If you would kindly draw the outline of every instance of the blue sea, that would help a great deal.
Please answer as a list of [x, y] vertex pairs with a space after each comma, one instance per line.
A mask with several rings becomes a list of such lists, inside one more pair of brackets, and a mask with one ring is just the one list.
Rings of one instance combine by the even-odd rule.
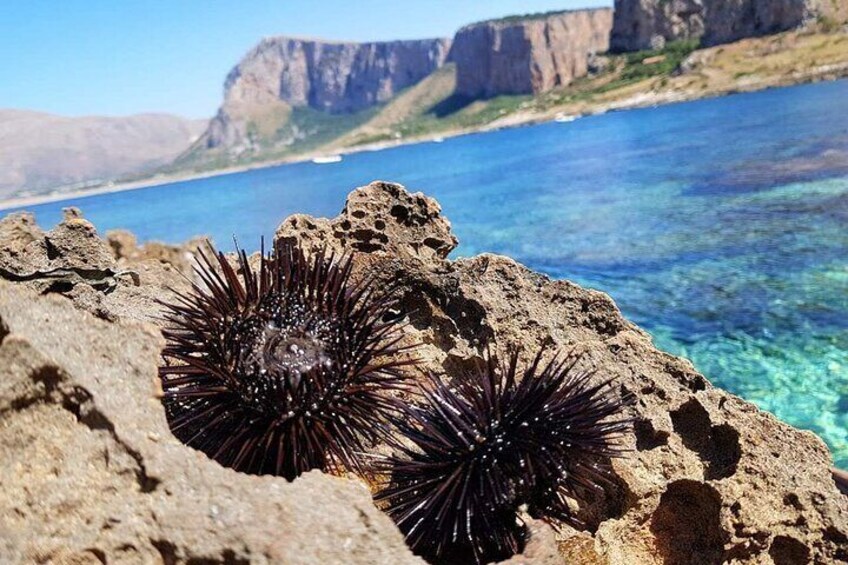
[[346, 156], [337, 164], [300, 163], [113, 194], [100, 195], [30, 207], [44, 227], [59, 221], [62, 206], [79, 206], [101, 231], [127, 227], [144, 240], [182, 241], [203, 233], [229, 249], [234, 234], [243, 246], [256, 250], [260, 235], [270, 237], [282, 219], [295, 211], [322, 216], [336, 216], [350, 190], [376, 179], [396, 181], [437, 198], [461, 242], [454, 256], [469, 256], [485, 251], [507, 254], [534, 269], [610, 293], [628, 317], [652, 333], [659, 348], [688, 357], [715, 385], [728, 389], [795, 426], [816, 432], [830, 445], [838, 465], [848, 469], [848, 80], [586, 117], [572, 123], [555, 123], [493, 132]]

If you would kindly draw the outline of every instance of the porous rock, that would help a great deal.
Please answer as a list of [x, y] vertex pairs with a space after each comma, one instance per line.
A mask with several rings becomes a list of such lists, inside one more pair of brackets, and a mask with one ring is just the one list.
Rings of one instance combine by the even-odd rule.
[[[510, 562], [618, 564], [645, 563], [830, 563], [848, 559], [848, 499], [838, 492], [830, 472], [831, 456], [815, 435], [792, 428], [750, 404], [711, 385], [689, 362], [657, 351], [646, 333], [625, 319], [607, 295], [535, 273], [508, 258], [489, 254], [453, 261], [447, 257], [458, 243], [436, 201], [392, 183], [377, 182], [352, 192], [342, 213], [333, 220], [296, 215], [282, 222], [275, 237], [302, 242], [311, 252], [322, 248], [354, 254], [355, 276], [395, 285], [409, 323], [407, 341], [417, 342], [423, 369], [454, 376], [479, 362], [484, 350], [519, 346], [529, 355], [543, 345], [582, 352], [582, 366], [596, 370], [596, 379], [613, 379], [617, 392], [637, 397], [629, 412], [635, 423], [624, 443], [631, 451], [613, 462], [613, 483], [579, 511], [585, 531], [565, 527], [556, 533], [544, 524], [530, 520], [527, 550]], [[0, 394], [0, 447], [4, 461], [0, 537], [10, 555], [84, 556], [107, 560], [184, 562], [192, 558], [231, 562], [401, 562], [413, 560], [397, 530], [372, 506], [362, 484], [311, 473], [290, 484], [278, 479], [243, 476], [221, 467], [172, 439], [152, 387], [161, 339], [154, 327], [137, 322], [155, 319], [160, 299], [184, 277], [173, 267], [135, 285], [125, 280], [109, 292], [95, 288], [103, 321], [90, 316], [91, 302], [69, 292], [40, 298], [30, 283], [0, 285], [0, 366], [4, 372]]]
[[281, 479], [243, 475], [224, 468], [176, 440], [170, 433], [154, 384], [162, 339], [156, 327], [130, 322], [106, 323], [74, 308], [73, 303], [58, 296], [39, 297], [30, 289], [0, 281], [0, 365], [3, 373], [0, 401], [0, 552], [5, 562], [146, 563], [416, 563], [393, 524], [371, 504], [369, 492], [361, 483], [312, 472], [290, 484]]
[[[831, 455], [821, 440], [809, 432], [796, 430], [739, 398], [713, 386], [688, 361], [661, 352], [653, 346], [649, 335], [624, 318], [608, 295], [536, 273], [506, 257], [488, 254], [451, 261], [446, 256], [456, 243], [436, 202], [423, 195], [411, 195], [397, 185], [379, 182], [353, 191], [342, 214], [331, 220], [297, 216], [282, 223], [276, 236], [357, 252], [357, 265], [363, 275], [400, 285], [401, 301], [410, 318], [412, 338], [425, 344], [418, 351], [428, 368], [454, 376], [479, 360], [486, 346], [497, 351], [513, 345], [532, 353], [544, 345], [583, 352], [583, 365], [596, 371], [597, 379], [613, 379], [618, 390], [637, 396], [630, 412], [636, 423], [626, 445], [633, 451], [613, 463], [616, 475], [613, 486], [580, 513], [588, 532], [559, 532], [561, 553], [588, 563], [744, 563], [779, 562], [784, 554], [803, 555], [822, 563], [848, 558], [844, 543], [848, 530], [848, 499], [839, 493], [830, 472]], [[440, 253], [426, 253], [428, 236], [442, 243]], [[405, 217], [429, 218], [425, 224], [406, 225]], [[372, 227], [376, 217], [386, 222], [378, 231]], [[351, 215], [356, 210], [368, 211], [354, 222]]]
[[139, 245], [134, 234], [127, 230], [109, 230], [104, 236], [111, 249], [114, 257], [119, 265], [130, 267], [150, 262], [169, 266], [186, 275], [190, 275], [193, 269], [195, 256], [199, 249], [208, 249], [209, 239], [202, 237], [196, 237], [181, 245], [173, 245], [155, 241], [146, 242]]

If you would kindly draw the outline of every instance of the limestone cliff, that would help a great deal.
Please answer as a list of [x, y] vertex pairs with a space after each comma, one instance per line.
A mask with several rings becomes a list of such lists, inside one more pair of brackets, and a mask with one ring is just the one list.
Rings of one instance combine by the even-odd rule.
[[457, 65], [457, 94], [471, 98], [488, 97], [503, 94], [526, 94], [543, 92], [570, 83], [573, 79], [587, 74], [590, 54], [607, 51], [612, 21], [612, 11], [608, 9], [590, 9], [488, 21], [467, 26], [457, 31], [450, 57]]
[[674, 0], [670, 2], [658, 0], [615, 0], [614, 22], [610, 42], [611, 49], [615, 51], [632, 51], [649, 49], [659, 41], [698, 39], [704, 35], [704, 13], [703, 0]]
[[333, 113], [344, 113], [358, 111], [387, 100], [400, 90], [418, 82], [443, 64], [449, 50], [450, 39], [438, 39], [364, 43], [320, 41], [285, 37], [265, 38], [249, 52], [229, 74], [224, 85], [225, 97], [223, 105], [211, 123], [205, 139], [207, 147], [227, 146], [232, 147], [244, 141], [252, 117], [267, 119], [269, 114], [280, 114], [293, 107], [306, 107]]
[[843, 0], [707, 0], [708, 10], [703, 41], [708, 46], [733, 41], [745, 37], [765, 35], [794, 28], [821, 17], [840, 22], [848, 21], [848, 3]]
[[848, 21], [848, 2], [834, 0], [616, 0], [614, 22], [611, 39], [611, 48], [616, 51], [630, 51], [648, 49], [666, 41], [698, 39], [706, 46], [730, 42], [747, 37], [760, 36], [796, 28], [819, 18], [826, 18], [838, 22]]

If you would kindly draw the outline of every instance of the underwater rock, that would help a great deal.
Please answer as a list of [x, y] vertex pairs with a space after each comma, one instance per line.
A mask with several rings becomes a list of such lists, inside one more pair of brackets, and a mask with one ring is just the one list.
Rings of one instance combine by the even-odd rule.
[[[538, 274], [506, 257], [489, 254], [454, 260], [447, 258], [458, 242], [435, 200], [380, 181], [352, 192], [342, 213], [332, 220], [296, 214], [282, 222], [275, 237], [302, 242], [307, 248], [354, 252], [354, 275], [397, 284], [409, 340], [422, 343], [418, 353], [424, 368], [454, 376], [479, 363], [486, 347], [520, 346], [528, 356], [544, 345], [583, 352], [582, 365], [638, 399], [628, 410], [636, 422], [626, 444], [632, 451], [613, 462], [614, 483], [578, 511], [587, 531], [564, 528], [555, 534], [546, 524], [530, 521], [525, 553], [509, 562], [552, 563], [559, 557], [578, 563], [830, 563], [848, 559], [848, 498], [838, 492], [830, 471], [831, 455], [817, 436], [792, 428], [747, 402], [712, 386], [689, 362], [656, 350], [648, 334], [625, 319], [608, 295]], [[282, 478], [246, 476], [224, 468], [173, 438], [153, 386], [162, 339], [152, 322], [161, 311], [156, 299], [168, 299], [167, 287], [187, 284], [179, 269], [158, 259], [135, 257], [130, 239], [110, 237], [111, 247], [88, 228], [74, 231], [64, 226], [63, 253], [50, 259], [52, 266], [76, 266], [83, 257], [97, 258], [101, 268], [136, 270], [140, 279], [120, 276], [110, 289], [85, 284], [86, 292], [46, 291], [29, 281], [0, 282], [0, 474], [5, 482], [0, 497], [0, 554], [21, 560], [72, 558], [109, 561], [185, 563], [193, 559], [209, 562], [358, 563], [416, 562], [393, 523], [375, 508], [363, 483], [311, 472], [289, 484]], [[43, 236], [24, 215], [0, 221], [0, 264], [40, 262]]]

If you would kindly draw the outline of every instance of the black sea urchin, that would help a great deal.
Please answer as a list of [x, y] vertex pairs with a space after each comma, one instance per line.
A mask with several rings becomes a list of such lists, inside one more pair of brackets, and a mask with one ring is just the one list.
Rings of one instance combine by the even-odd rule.
[[321, 251], [309, 260], [299, 246], [281, 242], [266, 256], [263, 252], [257, 270], [250, 266], [245, 251], [239, 251], [240, 277], [221, 252], [211, 259], [201, 252], [196, 272], [203, 283], [167, 305], [164, 360], [159, 372], [171, 430], [181, 441], [203, 452], [225, 466], [248, 473], [278, 475], [290, 480], [310, 469], [363, 471], [362, 452], [372, 443], [389, 438], [388, 418], [397, 413], [399, 404], [391, 392], [405, 388], [405, 379], [398, 368], [411, 362], [394, 357], [406, 348], [400, 346], [400, 324], [389, 314], [394, 302], [390, 292], [379, 293], [370, 282], [351, 283], [351, 257], [337, 259]]
[[564, 357], [542, 365], [543, 349], [519, 376], [517, 352], [510, 355], [505, 366], [490, 357], [480, 372], [466, 376], [449, 386], [432, 375], [422, 389], [422, 404], [407, 406], [398, 427], [409, 442], [377, 465], [388, 477], [386, 485], [375, 497], [406, 535], [407, 541], [417, 554], [439, 562], [449, 557], [480, 562], [505, 558], [521, 550], [524, 529], [519, 520], [519, 507], [526, 504], [531, 515], [555, 522], [577, 523], [566, 499], [584, 500], [587, 490], [603, 489], [598, 485], [607, 481], [609, 457], [622, 453], [615, 440], [629, 424], [619, 415], [624, 401], [612, 395], [607, 383], [590, 385], [588, 373], [575, 370], [576, 357]]

